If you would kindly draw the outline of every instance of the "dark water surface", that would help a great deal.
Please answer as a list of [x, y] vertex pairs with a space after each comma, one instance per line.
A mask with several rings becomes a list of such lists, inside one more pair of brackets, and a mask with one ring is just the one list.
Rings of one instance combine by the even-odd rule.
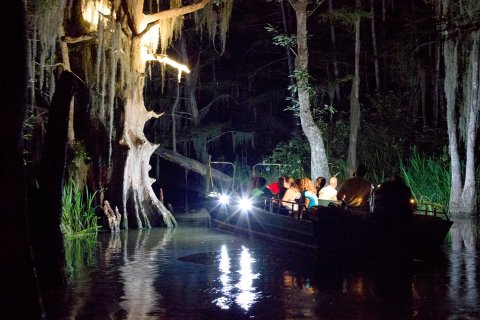
[[58, 307], [61, 318], [68, 319], [480, 319], [479, 252], [453, 251], [446, 248], [437, 255], [426, 259], [381, 259], [375, 258], [355, 259], [343, 254], [336, 255], [326, 254], [315, 255], [310, 252], [258, 240], [252, 240], [219, 232], [208, 227], [183, 224], [175, 229], [132, 230], [115, 235], [101, 233], [86, 252], [84, 243], [71, 245], [67, 251], [71, 262], [71, 280], [67, 295], [67, 302]]

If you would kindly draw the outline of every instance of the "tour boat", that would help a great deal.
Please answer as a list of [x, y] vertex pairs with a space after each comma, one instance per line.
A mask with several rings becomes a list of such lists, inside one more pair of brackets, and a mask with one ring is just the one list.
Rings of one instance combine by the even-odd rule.
[[453, 222], [449, 220], [446, 214], [442, 215], [436, 212], [416, 212], [410, 216], [409, 223], [385, 225], [377, 221], [372, 213], [343, 207], [337, 203], [333, 202], [326, 206], [317, 206], [302, 214], [282, 214], [274, 199], [263, 199], [252, 204], [252, 199], [232, 194], [228, 195], [212, 192], [207, 196], [206, 207], [210, 214], [213, 227], [245, 236], [259, 238], [316, 250], [360, 249], [371, 248], [403, 248], [416, 251], [427, 251], [441, 246]]

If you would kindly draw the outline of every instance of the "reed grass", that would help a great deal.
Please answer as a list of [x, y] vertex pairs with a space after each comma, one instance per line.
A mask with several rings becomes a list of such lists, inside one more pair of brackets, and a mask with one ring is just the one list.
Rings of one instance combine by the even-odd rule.
[[444, 160], [440, 157], [422, 155], [415, 151], [405, 163], [402, 159], [400, 162], [400, 171], [406, 182], [410, 187], [413, 195], [418, 202], [425, 202], [442, 205], [440, 206], [447, 211], [449, 202], [451, 181], [450, 166], [449, 162]]
[[74, 182], [70, 180], [64, 187], [62, 202], [62, 210], [61, 229], [64, 235], [68, 237], [77, 237], [88, 234], [96, 233], [100, 227], [97, 224], [98, 217], [95, 213], [96, 207], [94, 206], [95, 192], [91, 194], [86, 186], [84, 190], [80, 190]]

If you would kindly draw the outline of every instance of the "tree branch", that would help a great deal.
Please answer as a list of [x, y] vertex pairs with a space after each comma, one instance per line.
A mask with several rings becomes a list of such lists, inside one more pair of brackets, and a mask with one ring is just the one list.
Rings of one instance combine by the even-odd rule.
[[126, 0], [122, 0], [121, 3], [125, 16], [126, 14], [127, 19], [127, 23], [134, 37], [138, 35], [134, 21], [133, 17], [132, 17]]
[[215, 137], [212, 138], [206, 141], [206, 143], [209, 143], [221, 137], [226, 134], [231, 134], [229, 133], [233, 134], [238, 132], [242, 132], [240, 131], [233, 130], [231, 131], [227, 131], [223, 132]]
[[158, 20], [148, 23], [144, 30], [138, 34], [138, 37], [142, 38], [152, 27], [156, 26], [159, 22], [159, 20]]
[[323, 5], [324, 0], [320, 0], [322, 1], [319, 1], [317, 5], [313, 10], [309, 12], [307, 16], [309, 17], [310, 16], [319, 8], [322, 3]]
[[148, 24], [154, 22], [158, 23], [158, 20], [169, 19], [167, 18], [172, 18], [194, 12], [203, 9], [207, 4], [211, 2], [211, 0], [201, 0], [200, 2], [190, 5], [161, 11], [157, 13], [153, 14], [144, 15], [144, 21]]
[[68, 44], [73, 44], [82, 42], [87, 41], [93, 39], [97, 38], [96, 37], [95, 35], [81, 35], [83, 36], [75, 37], [65, 36], [61, 38], [62, 41]]

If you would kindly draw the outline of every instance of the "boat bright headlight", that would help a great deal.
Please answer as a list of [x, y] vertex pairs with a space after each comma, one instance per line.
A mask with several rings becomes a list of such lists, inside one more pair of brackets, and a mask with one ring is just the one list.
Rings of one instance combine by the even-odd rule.
[[218, 193], [214, 191], [211, 191], [207, 196], [207, 197], [212, 198], [216, 198], [218, 195]]
[[224, 205], [228, 204], [230, 199], [229, 200], [229, 196], [225, 194], [221, 194], [219, 197], [219, 202]]
[[415, 203], [415, 199], [411, 198], [413, 199], [410, 199], [410, 204], [414, 205]]
[[239, 205], [241, 209], [247, 211], [245, 210], [250, 210], [252, 207], [252, 201], [250, 199], [246, 198], [241, 198], [238, 202]]

